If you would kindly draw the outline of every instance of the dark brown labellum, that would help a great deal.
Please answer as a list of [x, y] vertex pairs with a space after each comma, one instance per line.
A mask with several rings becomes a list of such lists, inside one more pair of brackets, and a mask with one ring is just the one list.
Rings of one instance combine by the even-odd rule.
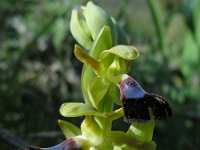
[[164, 119], [168, 117], [168, 116], [172, 116], [172, 111], [167, 101], [162, 97], [158, 95], [145, 92], [139, 84], [133, 78], [129, 77], [121, 81], [119, 85], [121, 97], [120, 96], [121, 99], [124, 111], [124, 120], [129, 123], [136, 122], [144, 122], [150, 120], [150, 113], [152, 113], [155, 119]]

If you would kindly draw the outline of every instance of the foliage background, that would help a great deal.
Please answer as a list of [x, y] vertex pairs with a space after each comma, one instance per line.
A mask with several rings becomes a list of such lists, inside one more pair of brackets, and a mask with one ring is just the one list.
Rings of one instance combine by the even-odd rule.
[[[59, 108], [62, 103], [68, 101], [82, 101], [80, 85], [80, 79], [82, 64], [75, 59], [73, 52], [73, 46], [75, 42], [69, 31], [69, 24], [71, 9], [78, 5], [85, 4], [87, 1], [79, 0], [11, 0], [1, 0], [0, 3], [0, 109], [0, 148], [7, 150], [13, 149], [26, 143], [42, 147], [48, 147], [65, 140], [58, 125], [57, 120], [62, 118], [59, 112]], [[130, 73], [143, 87], [147, 91], [157, 93], [167, 98], [170, 103], [173, 110], [173, 117], [164, 121], [157, 121], [154, 136], [158, 148], [163, 150], [174, 149], [178, 150], [189, 149], [197, 150], [200, 146], [200, 130], [199, 126], [200, 122], [200, 47], [200, 0], [154, 0], [159, 7], [156, 12], [162, 25], [160, 33], [153, 16], [148, 0], [112, 0], [106, 1], [94, 0], [94, 2], [102, 7], [110, 14], [120, 22], [129, 36], [130, 43], [138, 48], [141, 52], [141, 57], [134, 62]], [[83, 118], [69, 119], [78, 126]], [[126, 130], [126, 125], [119, 121], [114, 127], [114, 130], [123, 125]]]

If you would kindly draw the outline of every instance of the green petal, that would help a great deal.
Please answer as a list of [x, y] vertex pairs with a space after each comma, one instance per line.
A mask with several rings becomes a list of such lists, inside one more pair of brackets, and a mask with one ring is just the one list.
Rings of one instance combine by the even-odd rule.
[[88, 90], [89, 98], [94, 107], [98, 109], [98, 105], [99, 103], [105, 95], [108, 90], [109, 86], [109, 83], [107, 82], [103, 79], [99, 77], [95, 77], [97, 78], [92, 79], [88, 86]]
[[66, 138], [67, 139], [68, 139], [81, 134], [81, 130], [79, 128], [72, 124], [66, 121], [62, 120], [58, 120], [59, 125], [63, 132]]
[[72, 11], [72, 12], [70, 24], [70, 29], [72, 34], [77, 41], [81, 45], [86, 49], [90, 49], [92, 45], [93, 40], [92, 42], [91, 36], [87, 28], [86, 22], [82, 19], [80, 19], [80, 18], [77, 11], [75, 10]]
[[92, 115], [96, 116], [107, 117], [101, 113], [97, 111], [96, 110], [96, 109], [89, 104], [79, 103], [65, 103], [61, 105], [60, 110], [61, 115], [63, 115], [65, 117], [74, 117], [83, 116]]
[[101, 71], [101, 67], [99, 62], [97, 61], [82, 49], [80, 46], [76, 45], [75, 46], [74, 51], [76, 58], [80, 60], [80, 61], [94, 69], [94, 71], [98, 73], [99, 72]]
[[129, 65], [130, 60], [131, 60], [135, 59], [139, 57], [139, 53], [137, 49], [135, 47], [131, 46], [122, 45], [118, 45], [108, 50], [106, 50], [101, 53], [100, 60], [103, 67], [101, 67], [105, 69], [103, 70], [106, 70], [106, 76], [105, 76], [107, 80], [113, 83], [118, 83], [121, 77], [121, 75], [128, 72], [130, 66]]
[[101, 59], [103, 59], [110, 54], [116, 55], [124, 59], [129, 60], [133, 60], [138, 58], [139, 57], [139, 53], [137, 49], [136, 48], [132, 46], [123, 45], [119, 45], [117, 46], [116, 46], [108, 50], [103, 51], [101, 54]]
[[127, 64], [127, 61], [117, 56], [116, 55], [111, 65], [107, 68], [106, 77], [110, 82], [117, 83], [119, 82], [119, 76], [120, 76], [125, 73], [127, 73], [129, 68]]

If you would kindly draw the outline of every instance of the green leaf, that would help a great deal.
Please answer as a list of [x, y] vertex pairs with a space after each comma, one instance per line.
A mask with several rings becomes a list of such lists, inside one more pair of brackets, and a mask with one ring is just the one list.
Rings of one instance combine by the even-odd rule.
[[[98, 109], [98, 105], [99, 103], [105, 95], [108, 90], [109, 86], [109, 83], [104, 80], [105, 79], [98, 77], [96, 77], [92, 79], [88, 85], [88, 90], [89, 98], [93, 106]], [[105, 105], [104, 107], [106, 107]]]
[[193, 15], [192, 13], [193, 17], [192, 20], [193, 18], [193, 22], [194, 30], [195, 30], [194, 33], [198, 46], [200, 46], [200, 1], [198, 0], [193, 0], [192, 2], [193, 10], [192, 8], [193, 12]]
[[136, 48], [132, 46], [122, 45], [118, 45], [116, 46], [111, 48], [111, 49], [103, 51], [101, 54], [101, 58], [102, 60], [106, 57], [111, 54], [118, 56], [126, 60], [133, 60], [138, 58], [139, 57], [139, 53], [137, 49]]
[[191, 32], [189, 31], [188, 31], [185, 41], [185, 43], [182, 55], [181, 56], [182, 63], [181, 68], [181, 70], [185, 76], [191, 76], [193, 73], [196, 67], [198, 67], [199, 61], [199, 55], [198, 46]]
[[56, 49], [60, 49], [61, 47], [61, 45], [66, 35], [66, 33], [69, 28], [68, 22], [67, 24], [64, 19], [60, 18], [56, 20], [54, 28], [54, 35], [53, 42], [56, 48]]
[[199, 17], [197, 21], [197, 23], [195, 29], [196, 41], [199, 43], [197, 43], [200, 48], [200, 14]]
[[186, 61], [188, 63], [197, 63], [199, 59], [197, 58], [199, 58], [198, 55], [199, 57], [198, 52], [198, 48], [197, 43], [196, 43], [194, 38], [191, 32], [189, 31], [188, 31], [185, 41], [185, 43], [183, 53], [183, 57], [184, 61]]
[[68, 139], [81, 134], [81, 130], [79, 128], [72, 124], [66, 121], [62, 120], [58, 120], [59, 125], [63, 132], [66, 138], [67, 139]]
[[200, 15], [200, 1], [198, 0], [193, 0], [193, 23], [195, 27], [197, 27]]
[[73, 117], [84, 116], [88, 116], [92, 115], [97, 116], [106, 117], [106, 116], [96, 110], [93, 106], [89, 104], [79, 103], [63, 103], [60, 109], [61, 116], [62, 114], [65, 117]]

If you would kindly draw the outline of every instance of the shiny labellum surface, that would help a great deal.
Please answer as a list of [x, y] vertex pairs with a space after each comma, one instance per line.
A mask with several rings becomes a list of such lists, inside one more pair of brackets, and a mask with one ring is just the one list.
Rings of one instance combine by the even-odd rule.
[[162, 97], [158, 95], [145, 92], [139, 84], [133, 78], [129, 77], [121, 81], [119, 85], [121, 97], [119, 98], [121, 99], [124, 111], [124, 120], [129, 123], [136, 122], [142, 122], [150, 120], [150, 114], [151, 112], [155, 119], [164, 119], [168, 117], [166, 116], [172, 116], [172, 112], [170, 107], [167, 101]]

